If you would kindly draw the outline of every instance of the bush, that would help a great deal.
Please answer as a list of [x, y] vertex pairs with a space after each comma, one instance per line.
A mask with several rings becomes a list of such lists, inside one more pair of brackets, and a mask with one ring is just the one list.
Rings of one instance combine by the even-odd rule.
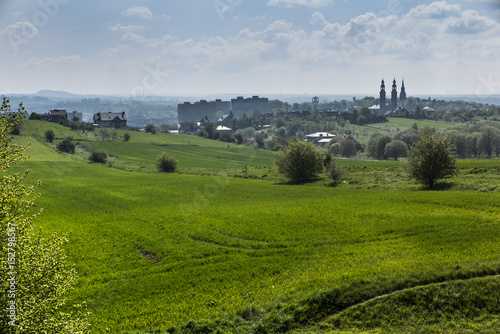
[[154, 125], [152, 124], [147, 124], [145, 128], [145, 132], [153, 134], [156, 134], [156, 129]]
[[348, 158], [352, 156], [356, 156], [357, 154], [357, 144], [354, 140], [346, 139], [347, 140], [342, 140], [340, 143], [340, 152], [339, 152], [343, 157], [347, 157]]
[[241, 133], [238, 133], [234, 136], [236, 140], [238, 145], [242, 144], [244, 139]]
[[89, 160], [94, 163], [106, 163], [108, 158], [108, 154], [104, 151], [93, 151], [89, 157]]
[[15, 135], [20, 135], [21, 131], [20, 125], [16, 125], [12, 130], [10, 133], [10, 134]]
[[385, 155], [389, 158], [394, 158], [394, 160], [396, 160], [400, 157], [404, 157], [407, 155], [407, 151], [408, 147], [406, 143], [400, 140], [394, 140], [386, 145], [385, 148]]
[[63, 152], [74, 154], [76, 146], [75, 145], [70, 139], [64, 139], [64, 140], [60, 142], [57, 146], [58, 149]]
[[157, 163], [156, 161], [157, 170], [160, 172], [175, 172], [177, 168], [177, 165], [178, 161], [173, 157], [169, 156], [164, 153], [162, 155], [158, 156]]
[[235, 137], [234, 136], [231, 132], [223, 131], [225, 132], [221, 132], [220, 139], [222, 141], [232, 143], [236, 141]]
[[343, 174], [343, 170], [337, 162], [336, 159], [332, 159], [329, 164], [326, 171], [326, 175], [336, 183], [336, 182], [340, 180]]
[[41, 118], [40, 114], [38, 114], [34, 112], [32, 112], [29, 117], [29, 120], [41, 120]]
[[45, 133], [45, 138], [48, 142], [52, 143], [55, 138], [55, 132], [52, 130], [47, 130]]
[[457, 173], [456, 160], [456, 156], [453, 145], [451, 143], [450, 139], [443, 137], [427, 135], [420, 135], [418, 141], [415, 145], [411, 146], [408, 152], [407, 167], [408, 172], [411, 178], [415, 179], [419, 183], [429, 188], [433, 187], [437, 180], [452, 176]]
[[299, 139], [295, 139], [290, 141], [285, 149], [276, 153], [275, 159], [275, 163], [278, 168], [279, 173], [290, 179], [294, 182], [299, 183], [310, 180], [316, 177], [324, 169], [323, 162], [325, 157], [318, 147], [311, 143], [297, 140]]
[[130, 140], [131, 136], [129, 133], [125, 133], [123, 137], [124, 141], [128, 142]]
[[367, 153], [369, 157], [372, 157], [377, 160], [383, 160], [388, 159], [386, 155], [385, 150], [386, 145], [392, 141], [391, 137], [387, 135], [382, 135], [379, 133], [373, 133], [370, 137], [367, 147]]

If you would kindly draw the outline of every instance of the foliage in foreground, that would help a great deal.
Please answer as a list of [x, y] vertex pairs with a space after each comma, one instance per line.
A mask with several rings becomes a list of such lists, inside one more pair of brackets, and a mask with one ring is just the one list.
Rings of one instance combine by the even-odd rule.
[[323, 164], [325, 157], [324, 153], [320, 151], [318, 147], [311, 143], [297, 140], [291, 140], [286, 148], [280, 151], [276, 152], [275, 159], [275, 163], [278, 168], [279, 173], [296, 183], [300, 183], [314, 179], [324, 168]]
[[65, 303], [64, 296], [72, 289], [77, 276], [74, 267], [68, 263], [67, 258], [61, 247], [68, 240], [66, 235], [58, 236], [54, 234], [49, 239], [33, 235], [35, 215], [30, 215], [30, 209], [35, 206], [36, 195], [33, 195], [36, 187], [23, 185], [29, 173], [9, 175], [7, 171], [11, 165], [26, 159], [22, 154], [28, 147], [10, 144], [12, 139], [6, 135], [26, 117], [26, 112], [21, 105], [18, 112], [12, 112], [5, 97], [0, 111], [7, 114], [0, 116], [0, 171], [2, 175], [0, 182], [0, 271], [2, 293], [0, 295], [0, 333], [82, 333], [89, 325], [86, 319], [87, 314], [81, 314], [80, 309], [85, 306], [77, 305], [75, 314], [60, 313], [60, 309]]
[[450, 140], [441, 136], [421, 135], [417, 143], [409, 148], [407, 162], [407, 167], [409, 175], [419, 183], [428, 188], [432, 188], [438, 180], [452, 176], [457, 173], [456, 160], [456, 155]]

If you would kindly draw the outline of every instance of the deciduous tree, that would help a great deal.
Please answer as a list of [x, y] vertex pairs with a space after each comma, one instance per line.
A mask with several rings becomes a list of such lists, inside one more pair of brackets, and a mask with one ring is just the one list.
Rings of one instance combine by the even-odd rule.
[[279, 173], [285, 176], [294, 182], [301, 183], [315, 178], [323, 169], [324, 154], [318, 147], [311, 143], [300, 141], [297, 139], [293, 139], [288, 142], [288, 146], [283, 150], [276, 152], [275, 159], [275, 163], [278, 168]]
[[408, 147], [406, 143], [400, 140], [393, 140], [392, 142], [388, 143], [385, 147], [385, 154], [388, 158], [392, 158], [396, 160], [400, 157], [404, 157], [407, 155], [407, 151]]
[[72, 313], [62, 313], [61, 309], [65, 302], [64, 295], [71, 290], [77, 277], [75, 269], [69, 262], [61, 247], [67, 240], [67, 235], [58, 236], [54, 234], [48, 238], [43, 237], [41, 232], [34, 236], [34, 220], [37, 215], [32, 212], [37, 195], [33, 195], [37, 185], [24, 185], [30, 171], [20, 174], [9, 174], [8, 169], [12, 164], [27, 159], [23, 154], [28, 147], [10, 144], [12, 139], [8, 135], [16, 125], [21, 124], [27, 113], [22, 106], [15, 112], [11, 111], [8, 100], [4, 98], [1, 108], [0, 123], [0, 272], [1, 281], [0, 306], [0, 333], [83, 333], [88, 326], [87, 315], [80, 313], [81, 305]]
[[432, 136], [428, 134], [419, 136], [419, 141], [408, 150], [407, 169], [410, 176], [425, 187], [432, 188], [438, 180], [455, 175], [457, 172], [455, 151], [450, 139], [443, 136]]

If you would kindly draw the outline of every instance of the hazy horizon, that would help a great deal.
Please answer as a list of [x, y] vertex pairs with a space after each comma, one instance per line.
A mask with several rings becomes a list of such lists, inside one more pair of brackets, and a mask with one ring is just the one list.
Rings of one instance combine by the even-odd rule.
[[[90, 0], [84, 3], [68, 0], [43, 0], [39, 2], [20, 0], [0, 3], [0, 94], [33, 94], [41, 90], [64, 91], [86, 95], [143, 96], [272, 95], [328, 95], [377, 96], [381, 79], [385, 78], [388, 92], [395, 77], [399, 91], [403, 77], [408, 96], [447, 96], [500, 94], [500, 0], [469, 1], [465, 0], [429, 1], [393, 0], [368, 2], [359, 0], [264, 0], [251, 2], [247, 0], [173, 1], [150, 1], [142, 0], [102, 1]], [[235, 91], [252, 93], [226, 93]]]

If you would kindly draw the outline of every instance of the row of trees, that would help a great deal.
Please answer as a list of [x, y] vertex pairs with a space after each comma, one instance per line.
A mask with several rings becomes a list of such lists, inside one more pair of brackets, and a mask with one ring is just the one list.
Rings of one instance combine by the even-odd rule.
[[[432, 135], [428, 133], [419, 135], [415, 144], [408, 149], [408, 155], [406, 167], [409, 176], [419, 183], [428, 188], [432, 188], [438, 180], [452, 176], [457, 173], [456, 160], [456, 155], [450, 139], [439, 135]], [[287, 147], [277, 152], [275, 156], [275, 163], [278, 169], [279, 173], [290, 179], [293, 183], [302, 183], [316, 178], [322, 171], [326, 169], [326, 175], [332, 179], [334, 183], [338, 181], [342, 175], [342, 169], [331, 155], [329, 151], [320, 149], [314, 144], [293, 139], [289, 141]], [[406, 149], [407, 145], [402, 140], [395, 140], [403, 144]], [[389, 146], [390, 142], [386, 144], [385, 149]]]
[[[436, 134], [448, 138], [451, 142], [456, 155], [461, 158], [478, 157], [483, 156], [488, 157], [492, 157], [493, 155], [500, 156], [500, 130], [491, 126], [481, 126], [472, 128], [470, 132], [465, 133], [457, 130], [445, 131], [438, 132], [428, 128], [423, 130], [423, 134]], [[406, 157], [408, 148], [414, 145], [418, 142], [418, 132], [413, 129], [397, 132], [394, 136], [385, 135], [380, 133], [375, 133], [371, 135], [366, 149], [367, 156], [377, 160], [385, 160], [391, 158], [395, 160], [401, 157]]]

